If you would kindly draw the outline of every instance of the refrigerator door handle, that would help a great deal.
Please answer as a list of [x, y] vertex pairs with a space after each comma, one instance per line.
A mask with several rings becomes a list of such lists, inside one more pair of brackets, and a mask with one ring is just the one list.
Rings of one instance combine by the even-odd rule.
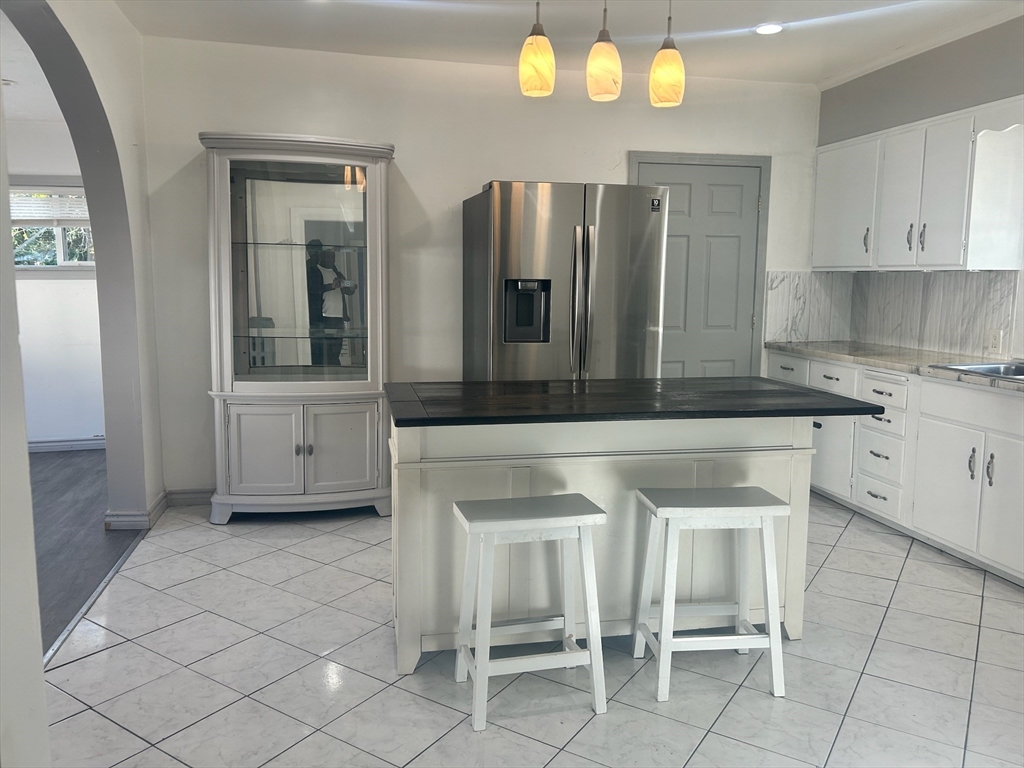
[[577, 369], [578, 352], [577, 348], [579, 312], [579, 296], [578, 273], [579, 249], [582, 238], [582, 226], [574, 226], [573, 231], [570, 277], [570, 317], [569, 321], [570, 341], [570, 371], [575, 373]]
[[583, 287], [584, 295], [583, 318], [581, 341], [582, 360], [581, 369], [584, 373], [588, 371], [589, 346], [592, 322], [591, 287], [591, 277], [592, 273], [591, 262], [594, 242], [596, 238], [596, 225], [588, 225], [583, 245]]

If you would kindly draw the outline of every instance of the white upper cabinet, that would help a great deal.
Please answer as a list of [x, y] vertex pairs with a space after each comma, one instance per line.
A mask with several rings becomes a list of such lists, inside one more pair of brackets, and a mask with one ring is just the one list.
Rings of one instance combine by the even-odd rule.
[[886, 136], [884, 140], [877, 238], [877, 264], [881, 267], [903, 267], [916, 265], [918, 245], [917, 241], [925, 147], [925, 129], [916, 129]]
[[965, 251], [964, 230], [970, 174], [972, 149], [973, 115], [929, 126], [926, 130], [920, 218], [917, 236], [918, 248], [917, 265], [924, 267], [954, 267], [963, 265]]
[[818, 153], [817, 157], [814, 226], [812, 252], [813, 267], [827, 269], [844, 269], [867, 268], [871, 265], [872, 231], [874, 219], [881, 141], [876, 139]]
[[1020, 269], [1024, 260], [1024, 98], [1016, 98], [903, 127], [819, 150], [817, 162], [812, 268], [832, 270], [907, 269]]

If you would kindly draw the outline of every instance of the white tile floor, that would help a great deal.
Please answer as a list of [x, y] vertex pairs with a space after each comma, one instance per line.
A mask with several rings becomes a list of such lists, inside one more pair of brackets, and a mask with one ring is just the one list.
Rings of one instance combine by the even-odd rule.
[[552, 766], [1021, 766], [1024, 762], [1024, 590], [814, 496], [808, 558], [805, 638], [785, 645], [786, 699], [767, 694], [767, 668], [753, 651], [747, 658], [729, 651], [676, 654], [669, 702], [656, 703], [651, 661], [631, 659], [625, 638], [605, 639], [609, 713], [593, 717], [585, 669], [492, 678], [488, 730], [478, 734], [469, 728], [470, 686], [453, 682], [453, 653], [425, 654], [415, 675], [397, 675], [390, 613], [390, 521], [349, 513], [292, 516], [285, 520], [248, 519], [216, 527], [207, 523], [208, 508], [173, 508], [164, 515], [48, 666], [47, 676], [54, 766]]

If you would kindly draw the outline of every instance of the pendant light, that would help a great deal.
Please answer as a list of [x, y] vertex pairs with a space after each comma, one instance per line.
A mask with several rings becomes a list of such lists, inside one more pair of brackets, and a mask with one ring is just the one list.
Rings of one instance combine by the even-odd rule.
[[620, 56], [607, 30], [607, 0], [605, 0], [604, 7], [602, 28], [591, 50], [587, 61], [586, 76], [588, 95], [593, 101], [614, 101], [620, 95], [622, 82], [622, 68]]
[[540, 21], [540, 0], [536, 4], [536, 21], [522, 48], [519, 61], [519, 82], [523, 95], [534, 97], [549, 96], [553, 91], [555, 79], [555, 59], [552, 47]]
[[680, 54], [677, 49], [671, 34], [671, 0], [669, 0], [669, 12], [667, 26], [667, 35], [651, 66], [649, 78], [649, 95], [651, 104], [656, 107], [673, 107], [681, 104], [685, 86], [685, 68]]

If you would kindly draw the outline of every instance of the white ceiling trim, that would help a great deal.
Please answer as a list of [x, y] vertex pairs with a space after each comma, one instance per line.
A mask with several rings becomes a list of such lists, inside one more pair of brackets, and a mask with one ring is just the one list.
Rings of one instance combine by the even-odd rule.
[[1010, 8], [983, 16], [973, 22], [920, 42], [903, 47], [885, 56], [877, 58], [862, 65], [822, 80], [817, 84], [820, 91], [824, 91], [875, 71], [962, 38], [1024, 15], [1024, 4], [1019, 8]]

